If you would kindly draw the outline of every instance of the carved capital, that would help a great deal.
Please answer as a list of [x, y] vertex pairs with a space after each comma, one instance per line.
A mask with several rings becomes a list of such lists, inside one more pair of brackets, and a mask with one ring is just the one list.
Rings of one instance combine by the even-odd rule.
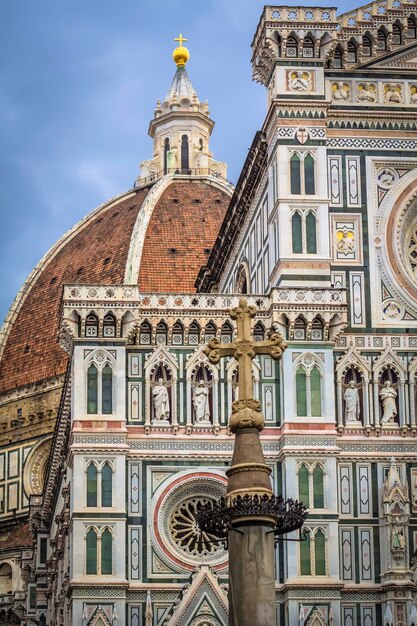
[[234, 433], [241, 429], [251, 428], [255, 428], [261, 431], [264, 427], [264, 418], [261, 411], [260, 401], [253, 399], [235, 400], [232, 405], [232, 413], [230, 421], [230, 430]]

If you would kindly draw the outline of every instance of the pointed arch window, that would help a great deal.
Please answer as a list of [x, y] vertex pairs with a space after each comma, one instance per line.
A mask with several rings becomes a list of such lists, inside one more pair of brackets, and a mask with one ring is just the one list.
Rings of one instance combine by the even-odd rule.
[[315, 317], [312, 323], [311, 339], [314, 341], [322, 341], [324, 336], [323, 325], [322, 321], [319, 318]]
[[198, 345], [200, 341], [200, 328], [197, 322], [196, 323], [195, 321], [191, 323], [189, 327], [188, 340], [189, 345]]
[[304, 38], [303, 49], [303, 57], [308, 58], [312, 58], [315, 56], [314, 53], [314, 42], [312, 38], [313, 37], [308, 36]]
[[309, 471], [307, 466], [303, 463], [299, 468], [298, 477], [298, 498], [308, 509], [310, 506], [310, 499], [309, 476]]
[[304, 178], [305, 194], [310, 195], [315, 195], [315, 163], [314, 159], [310, 153], [307, 153], [304, 159]]
[[112, 560], [113, 542], [113, 536], [111, 530], [106, 527], [102, 529], [91, 528], [87, 531], [86, 538], [86, 574], [91, 575], [111, 575], [113, 572]]
[[320, 465], [316, 465], [313, 471], [313, 504], [315, 509], [317, 508], [321, 509], [325, 507], [324, 498], [324, 475], [322, 467]]
[[106, 315], [105, 316], [103, 322], [103, 336], [106, 337], [115, 337], [116, 335], [116, 320], [114, 316], [110, 313]]
[[87, 414], [98, 414], [98, 372], [97, 367], [93, 364], [91, 364], [88, 369], [87, 376]]
[[287, 38], [286, 49], [286, 57], [293, 58], [294, 58], [298, 57], [298, 40], [292, 35]]
[[343, 59], [343, 52], [340, 46], [337, 46], [334, 52], [333, 60], [332, 63], [332, 67], [335, 69], [341, 69], [343, 65], [342, 61]]
[[306, 338], [306, 323], [303, 317], [300, 316], [295, 320], [294, 325], [294, 329], [293, 338], [298, 341], [301, 340], [305, 340]]
[[216, 325], [212, 322], [208, 322], [205, 327], [204, 332], [205, 340], [206, 342], [210, 339], [215, 337], [216, 335], [217, 330]]
[[161, 344], [167, 344], [167, 336], [168, 332], [167, 325], [162, 321], [157, 324], [156, 331], [156, 342], [158, 345]]
[[97, 316], [93, 313], [90, 313], [86, 318], [86, 324], [85, 322], [86, 329], [86, 337], [98, 337], [98, 329], [99, 325]]
[[259, 322], [257, 322], [254, 327], [253, 332], [253, 336], [255, 341], [263, 341], [265, 337], [265, 330], [263, 324]]
[[311, 561], [311, 539], [309, 530], [307, 528], [306, 533], [306, 540], [299, 543], [300, 549], [300, 572], [301, 576], [309, 576], [312, 574]]
[[310, 355], [306, 355], [297, 367], [295, 371], [296, 400], [295, 407], [297, 416], [302, 417], [321, 417], [323, 413], [322, 375], [318, 366]]
[[92, 528], [90, 528], [87, 533], [86, 542], [86, 573], [92, 575], [97, 575], [97, 535], [96, 531]]
[[417, 23], [416, 19], [412, 16], [407, 20], [407, 38], [412, 39], [416, 39], [417, 35]]
[[225, 322], [222, 326], [221, 331], [221, 335], [220, 339], [221, 343], [228, 343], [232, 341], [232, 335], [233, 333], [232, 328], [229, 322]]
[[307, 254], [317, 254], [316, 228], [316, 218], [314, 213], [310, 211], [307, 215], [306, 220], [306, 248]]
[[326, 576], [328, 572], [327, 568], [326, 549], [327, 538], [324, 530], [320, 527], [315, 529], [312, 528], [306, 529], [308, 538], [307, 540], [300, 543], [300, 548], [299, 553], [300, 563], [299, 568], [301, 576]]
[[168, 154], [170, 150], [170, 142], [168, 137], [166, 137], [164, 141], [164, 174], [167, 174], [168, 172]]
[[315, 195], [315, 161], [311, 153], [307, 152], [308, 153], [293, 153], [290, 158], [290, 184], [291, 194], [296, 195]]
[[291, 194], [301, 194], [301, 161], [299, 156], [297, 153], [293, 153], [290, 159], [290, 170], [291, 190]]
[[302, 253], [303, 251], [302, 223], [302, 219], [301, 215], [298, 211], [294, 211], [292, 218], [292, 253]]
[[306, 371], [302, 366], [298, 366], [296, 373], [296, 410], [297, 416], [307, 416], [307, 382]]
[[87, 414], [113, 414], [113, 398], [114, 394], [113, 373], [113, 369], [109, 362], [105, 362], [102, 364], [97, 365], [91, 362], [87, 369], [86, 378], [86, 394]]
[[140, 345], [149, 345], [151, 344], [152, 336], [152, 328], [149, 322], [145, 321], [141, 324], [140, 328], [139, 337], [139, 341]]
[[322, 413], [321, 406], [321, 375], [319, 369], [316, 367], [312, 367], [310, 375], [310, 384], [311, 406], [311, 417], [320, 417]]
[[101, 507], [112, 507], [112, 485], [113, 473], [110, 465], [107, 461], [103, 466], [101, 472]]
[[101, 575], [112, 575], [112, 535], [109, 529], [105, 528], [101, 535]]
[[182, 323], [178, 321], [174, 323], [172, 333], [172, 344], [175, 345], [183, 345], [184, 341], [184, 329]]
[[87, 497], [86, 499], [87, 507], [97, 507], [97, 466], [93, 463], [89, 463], [87, 470]]
[[392, 43], [396, 45], [401, 45], [402, 43], [402, 30], [401, 26], [397, 23], [392, 24]]
[[347, 44], [347, 59], [346, 57], [347, 62], [352, 63], [357, 63], [357, 46], [355, 42], [351, 40]]
[[370, 35], [368, 34], [364, 34], [362, 40], [362, 55], [365, 57], [371, 57], [372, 55], [372, 40]]
[[325, 497], [325, 476], [323, 467], [321, 463], [317, 463], [312, 465], [304, 461], [298, 468], [298, 499], [302, 501], [307, 508], [312, 509], [320, 509], [327, 508], [327, 505]]
[[113, 411], [113, 372], [111, 366], [107, 363], [102, 370], [101, 374], [102, 388], [102, 414], [111, 414]]
[[311, 210], [306, 210], [298, 209], [293, 212], [291, 219], [292, 243], [292, 252], [295, 254], [317, 254], [317, 218], [315, 212]]
[[181, 139], [181, 174], [190, 174], [189, 167], [189, 147], [188, 136], [184, 134]]
[[318, 576], [322, 575], [322, 576], [326, 575], [326, 566], [325, 543], [325, 536], [323, 531], [319, 528], [315, 533], [314, 538], [315, 574]]
[[377, 46], [379, 51], [386, 51], [387, 49], [387, 35], [384, 29], [380, 28], [377, 33]]

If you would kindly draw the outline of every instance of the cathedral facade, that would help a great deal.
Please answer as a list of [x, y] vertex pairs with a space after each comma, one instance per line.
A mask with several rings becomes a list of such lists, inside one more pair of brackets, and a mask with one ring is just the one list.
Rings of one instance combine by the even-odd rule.
[[282, 335], [288, 345], [279, 363], [267, 355], [254, 359], [252, 376], [265, 419], [261, 440], [276, 493], [303, 501], [309, 512], [302, 536], [295, 532], [276, 544], [276, 602], [278, 623], [283, 626], [417, 626], [417, 412], [417, 10], [413, 1], [381, 0], [338, 16], [334, 8], [265, 6], [252, 42], [253, 78], [265, 86], [268, 101], [263, 126], [254, 138], [236, 188], [227, 181], [225, 164], [214, 159], [209, 144], [213, 125], [207, 103], [199, 100], [185, 68], [189, 56], [181, 36], [173, 57], [178, 69], [164, 101], [158, 101], [149, 132], [154, 142], [153, 158], [143, 162], [134, 188], [99, 207], [56, 243], [30, 275], [7, 316], [0, 338], [0, 624], [111, 626], [227, 626], [228, 553], [212, 536], [201, 538], [196, 519], [198, 505], [223, 496], [234, 444], [228, 425], [232, 402], [237, 399], [238, 375], [233, 357], [213, 366], [204, 354], [204, 346], [212, 336], [228, 344], [236, 333], [228, 314], [243, 293], [258, 310], [253, 329], [254, 339], [262, 340], [272, 328]]

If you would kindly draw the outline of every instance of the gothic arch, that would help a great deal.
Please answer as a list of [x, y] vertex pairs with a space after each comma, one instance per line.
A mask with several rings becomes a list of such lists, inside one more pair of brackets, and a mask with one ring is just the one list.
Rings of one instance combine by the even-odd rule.
[[250, 289], [250, 276], [248, 264], [247, 259], [242, 260], [237, 273], [235, 288], [235, 292], [241, 294], [247, 294]]
[[214, 431], [217, 435], [219, 427], [218, 400], [219, 374], [219, 367], [211, 364], [204, 352], [204, 346], [199, 346], [196, 350], [187, 357], [186, 364], [187, 405], [186, 424], [187, 422], [187, 431], [191, 432], [193, 420], [193, 381], [196, 373], [201, 366], [205, 368], [212, 374], [212, 423]]
[[160, 365], [164, 367], [170, 375], [171, 401], [170, 412], [171, 410], [171, 426], [176, 431], [178, 427], [177, 402], [178, 359], [169, 350], [166, 345], [159, 345], [146, 357], [144, 369], [145, 373], [145, 429], [149, 434], [151, 426], [151, 416], [152, 412], [151, 407], [152, 397], [151, 399], [153, 376]]
[[38, 495], [42, 494], [45, 475], [52, 442], [52, 437], [48, 437], [35, 445], [30, 452], [25, 462], [23, 473], [23, 485], [25, 492], [28, 497], [31, 495]]

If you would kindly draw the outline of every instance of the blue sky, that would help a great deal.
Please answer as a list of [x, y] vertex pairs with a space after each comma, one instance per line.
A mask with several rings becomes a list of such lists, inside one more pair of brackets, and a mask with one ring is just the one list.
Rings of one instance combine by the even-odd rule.
[[[235, 183], [254, 134], [261, 126], [266, 110], [265, 88], [251, 81], [251, 41], [264, 5], [261, 0], [118, 0], [2, 0], [0, 10], [0, 233], [0, 323], [26, 277], [50, 246], [71, 226], [105, 200], [130, 188], [137, 174], [139, 161], [152, 157], [152, 142], [146, 133], [157, 99], [165, 96], [175, 71], [171, 55], [174, 45], [173, 39], [181, 31], [187, 38], [191, 57], [187, 69], [200, 99], [208, 99], [212, 117], [216, 123], [211, 142], [214, 157], [228, 162], [228, 177]], [[346, 1], [338, 5], [340, 13], [353, 7]]]

